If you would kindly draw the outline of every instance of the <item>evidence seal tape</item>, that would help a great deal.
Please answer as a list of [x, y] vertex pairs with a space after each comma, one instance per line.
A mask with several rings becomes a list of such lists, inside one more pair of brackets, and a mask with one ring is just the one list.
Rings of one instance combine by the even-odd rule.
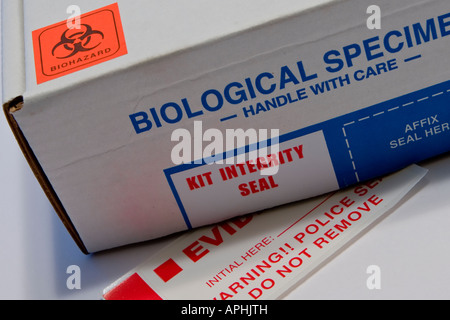
[[145, 299], [158, 300], [225, 300], [232, 299], [245, 300], [274, 299], [282, 297], [288, 291], [335, 255], [358, 235], [376, 223], [406, 195], [426, 174], [427, 170], [414, 165], [394, 174], [343, 190], [312, 199], [264, 211], [257, 214], [242, 216], [220, 224], [189, 231], [138, 267], [130, 271], [104, 291], [104, 299], [111, 300]]

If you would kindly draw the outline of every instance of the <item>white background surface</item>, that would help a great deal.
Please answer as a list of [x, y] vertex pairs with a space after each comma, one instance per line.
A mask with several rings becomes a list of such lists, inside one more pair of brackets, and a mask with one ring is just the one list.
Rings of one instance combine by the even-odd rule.
[[[430, 170], [427, 176], [391, 214], [302, 284], [287, 297], [291, 299], [450, 299], [450, 231], [450, 154], [420, 164]], [[87, 256], [81, 253], [63, 226], [30, 170], [2, 114], [0, 118], [0, 299], [101, 299], [103, 289], [119, 277], [149, 257], [173, 238], [171, 237]], [[367, 275], [366, 270], [371, 264], [381, 267], [381, 290], [369, 290], [366, 285]], [[81, 290], [69, 290], [65, 284], [69, 275], [65, 272], [70, 265], [78, 265], [81, 270]]]

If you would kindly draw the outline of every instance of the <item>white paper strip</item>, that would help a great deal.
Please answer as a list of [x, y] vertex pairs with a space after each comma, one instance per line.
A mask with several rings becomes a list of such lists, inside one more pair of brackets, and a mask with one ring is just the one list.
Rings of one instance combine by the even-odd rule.
[[261, 213], [242, 217], [221, 224], [194, 230], [186, 233], [150, 259], [127, 274], [105, 290], [105, 299], [197, 299], [208, 300], [247, 299], [251, 300], [280, 298], [289, 290], [330, 259], [362, 232], [379, 220], [402, 199], [425, 174], [427, 170], [414, 165], [392, 175], [344, 190], [308, 200], [268, 210]]

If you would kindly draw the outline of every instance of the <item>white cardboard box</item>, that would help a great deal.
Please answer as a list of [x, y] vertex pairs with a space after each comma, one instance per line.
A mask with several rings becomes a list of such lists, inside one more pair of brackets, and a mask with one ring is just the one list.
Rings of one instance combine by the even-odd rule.
[[[3, 1], [4, 110], [24, 153], [56, 210], [83, 252], [92, 252], [146, 240], [334, 190], [393, 171], [450, 149], [450, 72], [447, 67], [450, 59], [450, 7], [447, 0], [354, 1], [226, 1], [192, 1], [188, 3], [147, 1], [76, 1], [81, 13], [79, 29], [69, 30], [67, 22], [74, 23], [72, 1], [30, 1]], [[255, 129], [280, 130], [279, 151], [272, 159], [280, 164], [278, 174], [271, 176], [261, 175], [262, 162], [206, 165], [207, 158], [192, 164], [173, 164], [172, 152], [178, 142], [170, 140], [176, 129], [186, 129], [196, 138], [209, 129]], [[368, 29], [367, 7], [377, 4], [381, 10], [381, 29]], [[208, 14], [196, 15], [198, 5]]]

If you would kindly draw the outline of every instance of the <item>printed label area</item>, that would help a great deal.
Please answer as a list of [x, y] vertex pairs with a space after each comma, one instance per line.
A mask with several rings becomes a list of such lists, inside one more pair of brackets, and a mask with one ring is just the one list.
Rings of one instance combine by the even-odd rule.
[[119, 8], [117, 3], [116, 3], [97, 10], [81, 15], [79, 28], [69, 28], [66, 21], [64, 21], [33, 31], [33, 41], [37, 83], [40, 84], [118, 57], [127, 54], [127, 49], [120, 17]]
[[[363, 231], [376, 222], [406, 195], [409, 191], [426, 173], [425, 169], [414, 165], [385, 178], [375, 180], [344, 190], [313, 199], [284, 206], [257, 214], [244, 216], [213, 226], [205, 227], [188, 232], [146, 262], [132, 271], [120, 281], [105, 290], [105, 299], [114, 299], [145, 298], [152, 299], [255, 300], [279, 298], [297, 283], [305, 278]], [[136, 292], [142, 292], [142, 296], [136, 297]]]
[[448, 151], [450, 147], [450, 80], [391, 100], [331, 120], [324, 124], [329, 148], [339, 182], [343, 186], [373, 178], [402, 168], [408, 165]]
[[[192, 228], [282, 204], [318, 195], [387, 174], [444, 152], [450, 150], [450, 80], [442, 83], [302, 129], [279, 136], [279, 149], [273, 157], [281, 163], [278, 173], [272, 176], [262, 176], [258, 165], [262, 162], [256, 158], [250, 158], [250, 162], [231, 165], [182, 165], [165, 170], [166, 177], [188, 227]], [[264, 162], [271, 161], [265, 156]]]
[[[173, 190], [178, 198], [186, 222], [189, 227], [196, 227], [228, 219], [237, 215], [248, 213], [313, 196], [338, 189], [338, 185], [325, 140], [321, 130], [307, 135], [290, 139], [277, 145], [276, 152], [268, 147], [266, 155], [248, 153], [244, 155], [245, 160], [241, 162], [236, 161], [232, 164], [221, 164], [201, 165], [193, 168], [189, 166], [183, 166], [173, 169], [178, 171], [172, 174], [168, 173], [168, 179], [174, 187]], [[264, 175], [264, 170], [276, 164], [278, 166], [276, 174], [270, 175]]]

